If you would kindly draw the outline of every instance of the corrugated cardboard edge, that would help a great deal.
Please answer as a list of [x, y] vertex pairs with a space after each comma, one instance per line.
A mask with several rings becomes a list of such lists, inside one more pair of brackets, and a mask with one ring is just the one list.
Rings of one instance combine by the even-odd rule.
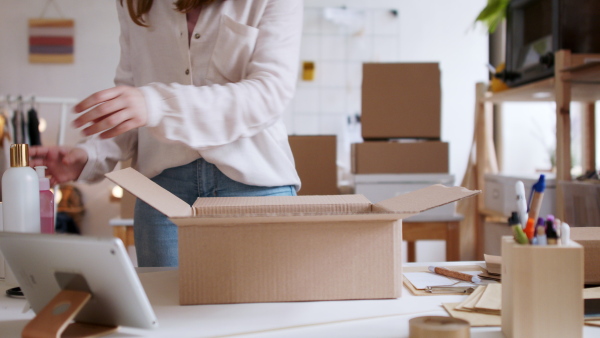
[[176, 196], [152, 181], [148, 178], [132, 168], [124, 169], [105, 174], [108, 179], [115, 183], [158, 210], [169, 217], [188, 217], [192, 216], [192, 207]]
[[342, 215], [351, 214], [359, 214], [370, 213], [372, 204], [364, 195], [351, 195], [273, 196], [225, 197], [206, 197], [198, 198], [192, 207], [194, 208], [194, 215], [198, 217], [203, 217], [208, 216], [212, 217], [238, 215], [305, 215], [338, 214]]
[[472, 191], [460, 186], [452, 187], [446, 187], [440, 184], [436, 184], [431, 186], [401, 195], [379, 202], [373, 206], [373, 212], [390, 213], [416, 214], [430, 209], [436, 207], [457, 201], [481, 193], [481, 190]]
[[413, 215], [411, 214], [395, 214], [391, 213], [381, 214], [368, 213], [366, 214], [359, 214], [337, 215], [328, 214], [324, 215], [289, 214], [283, 215], [240, 215], [197, 217], [175, 217], [170, 220], [178, 226], [229, 226], [261, 224], [273, 224], [293, 222], [313, 223], [334, 222], [345, 222], [349, 223], [353, 222], [380, 221], [396, 221]]
[[[254, 218], [247, 223], [255, 223], [258, 217], [264, 220], [270, 217], [269, 223], [280, 222], [283, 217], [300, 217], [315, 216], [319, 218], [343, 217], [365, 215], [372, 219], [374, 215], [388, 214], [392, 216], [382, 216], [386, 219], [401, 219], [417, 214], [426, 210], [478, 194], [481, 191], [473, 191], [460, 187], [446, 187], [439, 184], [388, 199], [371, 206], [370, 213], [367, 206], [368, 200], [360, 195], [347, 196], [303, 196], [293, 197], [294, 203], [287, 203], [292, 205], [298, 201], [310, 201], [304, 204], [305, 209], [296, 211], [286, 209], [285, 204], [283, 210], [262, 210], [263, 213], [249, 212], [259, 204], [255, 204], [251, 206], [242, 206], [238, 205], [234, 208], [240, 208], [241, 213], [221, 213], [217, 215], [209, 215], [197, 212], [185, 202], [163, 188], [132, 168], [128, 168], [106, 174], [107, 178], [114, 182], [166, 215], [170, 218], [185, 218], [202, 214], [201, 217], [193, 217], [200, 223], [211, 224], [231, 222], [232, 217], [238, 223], [245, 218]], [[351, 211], [344, 205], [337, 214], [334, 209], [326, 212], [320, 208], [314, 209], [307, 206], [328, 197], [334, 202], [340, 203], [340, 199], [347, 203], [353, 201], [358, 202]], [[224, 202], [227, 198], [219, 198], [213, 200]], [[197, 201], [194, 205], [197, 210], [199, 206]], [[244, 202], [250, 202], [249, 198], [244, 198]], [[364, 213], [356, 211], [364, 209]]]

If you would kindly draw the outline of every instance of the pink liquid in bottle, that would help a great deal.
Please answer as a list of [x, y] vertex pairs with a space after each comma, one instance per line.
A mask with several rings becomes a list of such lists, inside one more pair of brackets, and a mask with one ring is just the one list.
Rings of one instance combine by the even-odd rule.
[[50, 189], [50, 184], [49, 179], [45, 177], [45, 166], [38, 166], [34, 168], [38, 174], [39, 182], [40, 204], [40, 229], [41, 233], [49, 234], [53, 234], [55, 230], [55, 222], [54, 199], [54, 195]]

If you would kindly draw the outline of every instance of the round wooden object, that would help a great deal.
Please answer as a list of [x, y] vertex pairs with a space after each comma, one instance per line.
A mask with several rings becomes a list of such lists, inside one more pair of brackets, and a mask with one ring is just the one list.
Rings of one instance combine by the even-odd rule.
[[470, 338], [470, 323], [464, 320], [450, 317], [438, 316], [424, 316], [411, 319], [409, 322], [409, 338]]

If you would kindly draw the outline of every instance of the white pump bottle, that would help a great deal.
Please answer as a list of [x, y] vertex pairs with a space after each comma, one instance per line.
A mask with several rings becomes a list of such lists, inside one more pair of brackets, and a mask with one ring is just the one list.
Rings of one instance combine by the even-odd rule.
[[40, 233], [40, 210], [39, 179], [37, 174], [29, 165], [29, 149], [27, 144], [12, 144], [10, 150], [10, 167], [4, 173], [2, 177], [3, 222], [5, 231]]

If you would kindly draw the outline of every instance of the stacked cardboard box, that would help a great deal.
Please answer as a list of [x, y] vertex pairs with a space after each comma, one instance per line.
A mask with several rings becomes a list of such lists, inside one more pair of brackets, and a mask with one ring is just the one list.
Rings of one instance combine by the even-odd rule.
[[594, 181], [587, 182], [583, 181], [561, 181], [560, 184], [562, 188], [565, 212], [564, 219], [570, 226], [583, 227], [596, 227], [600, 226], [600, 184]]
[[[454, 177], [449, 174], [449, 144], [441, 141], [441, 90], [439, 65], [435, 63], [365, 63], [363, 69], [361, 131], [364, 142], [352, 144], [352, 172], [355, 177], [355, 188], [357, 193], [365, 194], [370, 200], [377, 200], [380, 195], [390, 197], [401, 194], [416, 180], [423, 186], [443, 182], [447, 185], [454, 185]], [[438, 209], [434, 218], [439, 219], [454, 216], [454, 204]], [[424, 220], [431, 219], [432, 215], [425, 213], [417, 216]]]
[[571, 239], [584, 247], [584, 280], [585, 284], [594, 285], [600, 285], [600, 264], [597, 263], [600, 259], [600, 228], [596, 226], [592, 226], [588, 227], [571, 227]]
[[311, 135], [301, 136], [295, 135], [288, 138], [294, 158], [297, 171], [301, 181], [301, 190], [297, 193], [300, 195], [335, 195], [339, 194], [337, 179], [336, 151], [337, 143], [337, 139], [335, 135]]
[[352, 169], [354, 174], [448, 173], [448, 158], [449, 150], [448, 143], [440, 142], [441, 130], [441, 90], [439, 65], [435, 63], [367, 63], [363, 65], [362, 108], [361, 120], [363, 143], [357, 143], [352, 145]]

